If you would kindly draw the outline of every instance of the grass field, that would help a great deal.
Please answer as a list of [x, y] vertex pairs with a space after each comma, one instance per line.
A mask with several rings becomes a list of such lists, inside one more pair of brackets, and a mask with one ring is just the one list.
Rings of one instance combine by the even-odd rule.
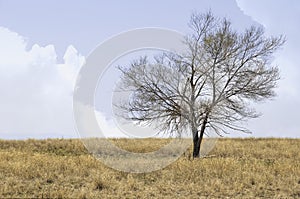
[[[51, 198], [208, 198], [300, 198], [300, 139], [220, 139], [215, 147], [210, 153], [211, 157], [191, 160], [190, 156], [191, 151], [186, 152], [181, 158], [164, 169], [150, 173], [142, 174], [135, 174], [116, 171], [107, 167], [87, 152], [80, 140], [59, 139], [37, 140], [13, 141], [0, 140], [0, 198], [23, 198], [28, 197]], [[112, 140], [125, 149], [138, 152], [144, 152], [154, 150], [165, 143], [165, 139], [128, 140], [124, 139]]]

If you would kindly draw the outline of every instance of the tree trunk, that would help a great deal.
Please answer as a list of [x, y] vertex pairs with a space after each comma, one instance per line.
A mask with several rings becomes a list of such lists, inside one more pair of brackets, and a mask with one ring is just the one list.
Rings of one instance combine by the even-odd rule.
[[193, 157], [195, 158], [200, 157], [200, 139], [198, 134], [198, 130], [197, 130], [193, 132]]
[[200, 151], [201, 145], [203, 138], [204, 131], [202, 132], [200, 132], [200, 136], [199, 138], [198, 132], [198, 131], [194, 133], [193, 142], [193, 157], [196, 158], [200, 157]]
[[204, 132], [206, 127], [207, 121], [207, 116], [204, 120], [204, 121], [201, 127], [200, 133], [200, 137], [199, 138], [198, 131], [199, 130], [193, 130], [193, 157], [196, 158], [200, 157], [200, 149], [203, 138]]

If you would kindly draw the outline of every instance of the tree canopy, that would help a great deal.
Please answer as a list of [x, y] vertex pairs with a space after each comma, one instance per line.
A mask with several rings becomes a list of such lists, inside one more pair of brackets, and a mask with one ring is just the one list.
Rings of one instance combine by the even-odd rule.
[[128, 99], [116, 105], [123, 113], [123, 117], [129, 120], [151, 124], [156, 123], [160, 132], [171, 134], [181, 134], [189, 129], [192, 133], [194, 144], [194, 157], [199, 157], [200, 146], [204, 135], [213, 132], [221, 136], [233, 130], [235, 131], [250, 132], [239, 124], [243, 121], [260, 116], [250, 104], [273, 98], [275, 94], [274, 90], [280, 77], [278, 67], [271, 64], [273, 53], [284, 44], [285, 40], [283, 36], [275, 37], [265, 37], [263, 28], [258, 26], [252, 26], [241, 32], [234, 30], [229, 19], [220, 19], [209, 12], [204, 14], [193, 14], [189, 23], [192, 33], [188, 35], [183, 43], [186, 47], [187, 51], [182, 53], [172, 52], [165, 52], [157, 55], [152, 62], [145, 56], [132, 61], [131, 65], [118, 67], [122, 73], [121, 83], [124, 90], [129, 90], [133, 91]]

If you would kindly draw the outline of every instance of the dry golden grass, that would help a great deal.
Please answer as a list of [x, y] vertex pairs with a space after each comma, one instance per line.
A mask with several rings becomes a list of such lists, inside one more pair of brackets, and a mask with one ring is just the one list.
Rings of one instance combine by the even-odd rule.
[[[178, 160], [164, 169], [155, 172], [143, 174], [133, 174], [116, 171], [107, 167], [90, 155], [79, 140], [55, 139], [48, 140], [0, 141], [0, 198], [32, 197], [47, 198], [208, 198], [300, 198], [300, 139], [220, 139], [208, 158], [190, 160], [190, 150]], [[155, 150], [169, 140], [147, 139], [142, 141], [121, 139], [112, 141], [125, 148], [134, 151], [146, 152]]]

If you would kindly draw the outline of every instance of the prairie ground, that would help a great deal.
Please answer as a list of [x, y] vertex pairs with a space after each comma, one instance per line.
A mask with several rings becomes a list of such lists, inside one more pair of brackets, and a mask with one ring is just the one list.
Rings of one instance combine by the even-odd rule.
[[[12, 141], [0, 140], [0, 198], [136, 198], [300, 198], [300, 139], [252, 139], [219, 139], [215, 147], [207, 158], [191, 159], [191, 148], [176, 161], [164, 169], [149, 173], [136, 174], [117, 171], [109, 168], [92, 156], [84, 147], [80, 140], [74, 139], [59, 139]], [[154, 150], [166, 143], [168, 139], [150, 139], [138, 140], [116, 139], [112, 141], [126, 150], [138, 152], [145, 152]]]

